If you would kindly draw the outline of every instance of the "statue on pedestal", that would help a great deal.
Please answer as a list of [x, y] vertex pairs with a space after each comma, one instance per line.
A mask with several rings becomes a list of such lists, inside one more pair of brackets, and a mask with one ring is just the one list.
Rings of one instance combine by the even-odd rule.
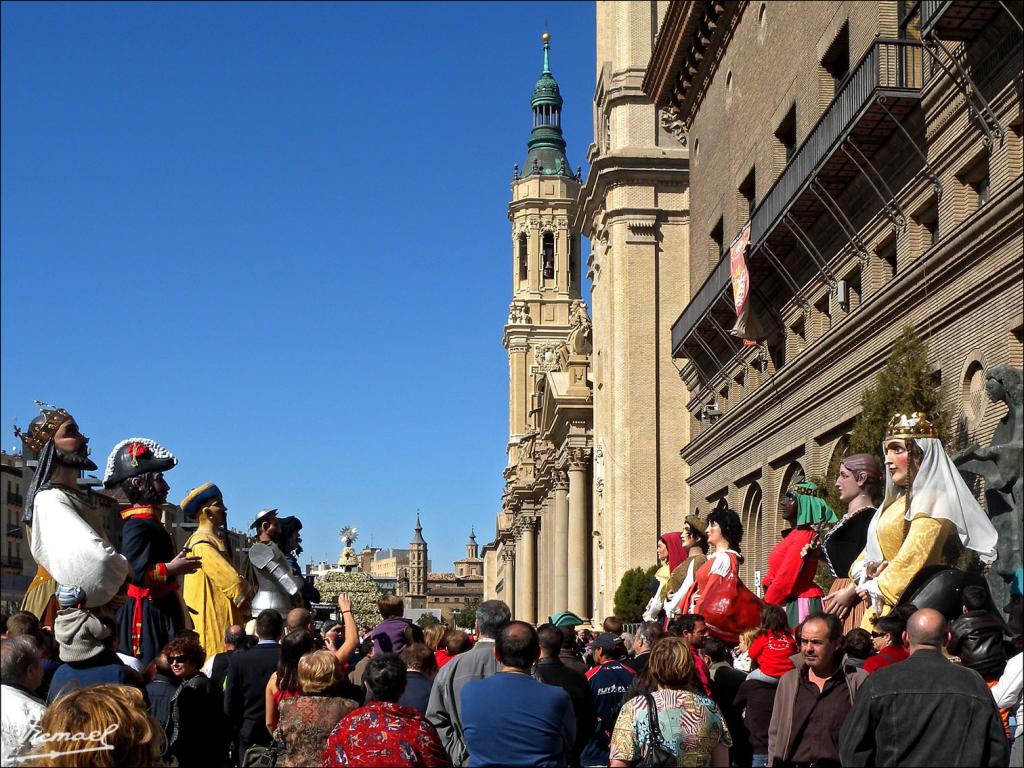
[[352, 544], [358, 537], [358, 532], [356, 528], [346, 526], [340, 531], [339, 535], [344, 546], [338, 561], [339, 565], [345, 573], [350, 573], [355, 570], [359, 563], [358, 557], [355, 552]]
[[977, 475], [984, 479], [987, 513], [998, 535], [997, 559], [988, 575], [988, 584], [997, 606], [1002, 607], [1009, 598], [1014, 572], [1022, 567], [1021, 547], [1024, 542], [1022, 534], [1022, 443], [1024, 439], [1024, 388], [1022, 384], [1022, 371], [1002, 363], [987, 372], [985, 390], [991, 402], [1005, 402], [1009, 409], [996, 428], [991, 445], [984, 447], [975, 443], [951, 456], [961, 473]]

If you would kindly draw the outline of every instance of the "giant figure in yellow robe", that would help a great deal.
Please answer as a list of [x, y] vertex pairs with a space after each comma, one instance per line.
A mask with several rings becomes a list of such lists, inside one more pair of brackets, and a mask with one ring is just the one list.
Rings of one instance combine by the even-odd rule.
[[225, 631], [229, 626], [245, 623], [245, 614], [251, 595], [251, 587], [234, 566], [225, 542], [220, 533], [225, 527], [227, 509], [220, 489], [211, 482], [190, 491], [181, 505], [186, 519], [198, 520], [198, 528], [185, 544], [189, 554], [202, 560], [199, 570], [184, 577], [184, 600], [208, 659], [225, 650]]

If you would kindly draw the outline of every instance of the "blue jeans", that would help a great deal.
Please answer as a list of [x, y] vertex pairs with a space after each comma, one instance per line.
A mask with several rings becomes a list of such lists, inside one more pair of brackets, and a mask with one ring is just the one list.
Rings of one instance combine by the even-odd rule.
[[751, 761], [752, 768], [765, 768], [768, 764], [768, 754], [753, 754], [752, 757], [752, 763]]

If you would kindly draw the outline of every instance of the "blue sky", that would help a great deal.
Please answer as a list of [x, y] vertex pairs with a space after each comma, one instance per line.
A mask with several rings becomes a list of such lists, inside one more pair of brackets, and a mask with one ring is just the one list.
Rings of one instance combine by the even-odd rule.
[[500, 339], [511, 290], [510, 230], [506, 215], [513, 162], [523, 163], [531, 124], [529, 97], [542, 65], [540, 36], [546, 23], [552, 35], [551, 66], [566, 101], [563, 117], [570, 163], [585, 166], [595, 80], [594, 11], [592, 3], [371, 4], [2, 4], [2, 228], [0, 414], [4, 449], [13, 446], [12, 423], [29, 423], [35, 398], [67, 407], [76, 416], [101, 467], [112, 445], [128, 436], [151, 436], [179, 456], [179, 466], [167, 474], [173, 502], [208, 479], [222, 486], [233, 526], [242, 527], [259, 507], [274, 506], [304, 519], [305, 559], [337, 558], [341, 525], [358, 526], [362, 545], [407, 546], [419, 508], [435, 569], [448, 569], [475, 525], [481, 544], [493, 538], [507, 435], [507, 365]]

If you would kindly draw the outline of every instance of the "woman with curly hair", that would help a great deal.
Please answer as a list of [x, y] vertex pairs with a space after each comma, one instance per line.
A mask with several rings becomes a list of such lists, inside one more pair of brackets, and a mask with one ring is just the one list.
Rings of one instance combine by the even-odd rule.
[[175, 756], [181, 766], [203, 764], [220, 758], [226, 745], [220, 735], [225, 730], [221, 726], [223, 716], [220, 698], [206, 675], [200, 671], [205, 658], [205, 653], [197, 637], [186, 636], [173, 639], [163, 648], [163, 654], [179, 684], [172, 698], [170, 717], [167, 727], [168, 753]]
[[743, 558], [739, 551], [744, 530], [738, 514], [728, 507], [720, 506], [707, 515], [707, 540], [711, 549], [709, 558], [697, 571], [693, 584], [681, 604], [689, 607], [688, 613], [703, 616], [708, 632], [730, 645], [737, 645], [740, 632], [760, 625], [761, 602], [739, 579], [738, 570]]
[[67, 734], [67, 739], [49, 739], [37, 749], [38, 758], [26, 761], [25, 765], [77, 768], [113, 768], [117, 766], [137, 766], [141, 768], [154, 768], [174, 764], [163, 761], [166, 740], [163, 729], [147, 711], [141, 691], [134, 687], [109, 684], [100, 684], [72, 690], [56, 699], [49, 707], [40, 724], [41, 731], [47, 734]]

